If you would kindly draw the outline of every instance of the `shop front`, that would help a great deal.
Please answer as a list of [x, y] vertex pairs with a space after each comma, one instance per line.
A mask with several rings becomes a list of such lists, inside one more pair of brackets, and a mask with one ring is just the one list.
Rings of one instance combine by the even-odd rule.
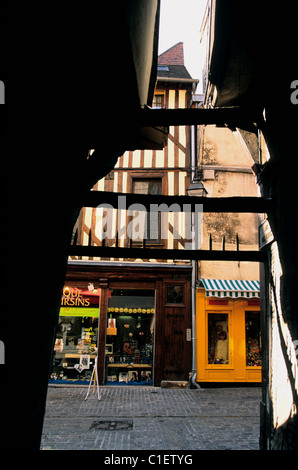
[[152, 375], [153, 371], [154, 349], [155, 304], [155, 290], [133, 289], [110, 289], [108, 299], [108, 308], [105, 351], [106, 357], [105, 380], [105, 384], [153, 385], [153, 380]]
[[259, 281], [231, 281], [211, 279], [201, 279], [196, 293], [197, 307], [197, 382], [261, 382], [262, 346], [260, 327], [260, 318]]
[[138, 385], [142, 386], [154, 385], [159, 386], [162, 380], [188, 380], [191, 369], [191, 319], [190, 296], [191, 266], [137, 266], [133, 264], [119, 265], [69, 262], [62, 298], [56, 334], [50, 378], [50, 383], [59, 384], [89, 384], [97, 356], [97, 372], [100, 385]]
[[97, 351], [98, 327], [98, 323], [100, 308], [100, 288], [95, 289], [94, 283], [80, 282], [69, 282], [64, 286], [62, 296], [53, 355], [53, 362], [50, 377], [50, 383], [87, 384], [91, 377]]

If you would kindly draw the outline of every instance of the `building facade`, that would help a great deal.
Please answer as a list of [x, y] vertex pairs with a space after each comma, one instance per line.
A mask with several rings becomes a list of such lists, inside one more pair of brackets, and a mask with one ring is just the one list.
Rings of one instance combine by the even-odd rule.
[[[197, 378], [198, 383], [213, 382], [261, 382], [262, 347], [260, 313], [260, 300], [259, 267], [258, 263], [235, 261], [199, 261], [198, 266], [198, 277], [196, 299]], [[257, 196], [257, 187], [252, 167], [254, 162], [244, 143], [239, 131], [209, 125], [198, 127], [198, 156], [197, 177], [203, 184], [207, 192], [206, 197]], [[258, 250], [258, 214], [240, 213], [207, 213], [203, 212], [203, 225], [202, 249], [221, 250]]]
[[[297, 279], [297, 243], [294, 226], [293, 203], [296, 199], [296, 176], [293, 170], [295, 163], [295, 149], [297, 145], [297, 106], [295, 100], [295, 63], [285, 59], [284, 50], [289, 50], [294, 43], [295, 17], [286, 9], [274, 9], [268, 22], [268, 8], [264, 5], [255, 7], [249, 2], [221, 1], [211, 0], [207, 4], [203, 29], [207, 30], [206, 40], [207, 52], [205, 74], [206, 106], [210, 108], [234, 108], [238, 116], [231, 125], [240, 129], [246, 144], [255, 162], [254, 168], [259, 190], [259, 201], [270, 203], [265, 209], [260, 203], [259, 246], [260, 251], [261, 311], [263, 353], [262, 374], [262, 397], [260, 409], [260, 449], [265, 450], [297, 450], [298, 436], [298, 401], [297, 344], [298, 330], [296, 301]], [[278, 99], [273, 99], [276, 95], [276, 82], [270, 79], [276, 75], [276, 63], [279, 63], [278, 84]]]
[[[191, 371], [196, 378], [192, 383], [219, 382], [259, 382], [261, 378], [261, 345], [260, 330], [259, 275], [258, 265], [254, 263], [236, 262], [200, 261], [197, 266], [190, 260], [127, 258], [102, 258], [70, 256], [62, 299], [55, 346], [51, 382], [86, 383], [90, 380], [96, 356], [99, 382], [103, 384], [160, 384], [162, 380], [189, 380]], [[174, 126], [169, 128], [168, 143], [164, 149], [126, 151], [118, 160], [113, 170], [94, 185], [93, 190], [117, 193], [119, 198], [118, 209], [106, 204], [95, 208], [83, 207], [74, 228], [73, 244], [88, 246], [155, 248], [159, 250], [193, 248], [192, 222], [189, 214], [172, 207], [165, 211], [146, 213], [137, 204], [127, 206], [125, 194], [184, 195], [194, 177], [204, 183], [208, 196], [254, 196], [258, 192], [251, 167], [253, 162], [242, 141], [241, 135], [228, 129], [214, 126], [200, 126], [196, 135], [196, 127]], [[183, 44], [178, 43], [158, 58], [158, 77], [153, 100], [153, 107], [171, 109], [197, 107], [201, 98], [193, 94], [198, 81], [191, 78], [184, 65]], [[253, 214], [212, 214], [203, 212], [198, 238], [201, 249], [257, 249], [257, 216]], [[226, 335], [224, 342], [226, 350], [224, 357], [217, 357], [217, 344], [222, 330]], [[206, 289], [210, 281], [225, 286], [214, 290]], [[191, 293], [195, 290], [194, 277], [195, 270], [197, 274], [197, 291], [195, 297]], [[227, 287], [227, 281], [234, 285]]]
[[[191, 305], [191, 278], [192, 266], [189, 260], [182, 261], [154, 259], [95, 258], [79, 256], [73, 256], [69, 259], [56, 338], [51, 382], [84, 383], [90, 379], [96, 355], [98, 376], [101, 384], [149, 384], [160, 385], [161, 380], [188, 380], [192, 362]], [[127, 207], [125, 197], [127, 193], [162, 195], [185, 195], [190, 179], [190, 128], [186, 126], [169, 128], [168, 143], [164, 149], [126, 151], [120, 158], [112, 171], [94, 185], [93, 191], [111, 191], [120, 195], [118, 209], [110, 207], [82, 208], [73, 233], [73, 243], [79, 245], [121, 247], [171, 248], [182, 249], [191, 241], [188, 216], [172, 208], [162, 213], [146, 214], [136, 205]], [[184, 65], [183, 44], [178, 43], [159, 57], [156, 88], [152, 107], [163, 108], [186, 108], [191, 106], [197, 80], [192, 79]]]

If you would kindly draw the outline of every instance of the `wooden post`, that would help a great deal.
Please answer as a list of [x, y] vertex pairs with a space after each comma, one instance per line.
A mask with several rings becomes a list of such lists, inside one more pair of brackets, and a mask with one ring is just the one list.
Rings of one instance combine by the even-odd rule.
[[98, 349], [97, 372], [98, 376], [99, 384], [104, 384], [104, 377], [105, 363], [104, 365], [105, 357], [105, 346], [106, 336], [107, 314], [108, 290], [108, 279], [99, 279], [99, 286], [101, 290], [100, 303], [100, 309], [98, 331]]

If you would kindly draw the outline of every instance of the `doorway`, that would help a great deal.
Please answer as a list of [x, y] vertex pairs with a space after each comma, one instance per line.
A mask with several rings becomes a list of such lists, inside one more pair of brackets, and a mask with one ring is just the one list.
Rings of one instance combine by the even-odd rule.
[[164, 302], [165, 300], [163, 320], [164, 332], [163, 357], [163, 380], [189, 380], [189, 373], [191, 369], [191, 339], [190, 296], [190, 286], [189, 282], [178, 282], [173, 281], [164, 283]]
[[153, 385], [154, 353], [155, 303], [155, 290], [149, 289], [125, 289], [117, 288], [109, 290], [108, 297], [105, 354], [105, 384], [110, 385]]

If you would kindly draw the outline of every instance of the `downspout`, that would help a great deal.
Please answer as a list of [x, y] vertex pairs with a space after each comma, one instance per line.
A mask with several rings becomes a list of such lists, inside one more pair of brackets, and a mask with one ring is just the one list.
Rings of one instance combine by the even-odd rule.
[[[192, 370], [190, 382], [190, 386], [197, 389], [201, 388], [196, 381], [197, 373], [197, 353], [196, 340], [197, 342], [196, 333], [196, 261], [192, 259], [192, 272], [191, 289], [192, 321]], [[191, 182], [193, 182], [196, 173], [197, 159], [197, 126], [192, 124], [191, 129], [191, 156]], [[196, 249], [196, 243], [195, 224], [195, 214], [193, 211], [191, 215], [192, 231], [192, 239], [193, 249]]]
[[197, 374], [197, 359], [196, 355], [197, 353], [196, 340], [197, 342], [196, 333], [196, 261], [192, 259], [192, 284], [191, 288], [192, 296], [192, 365], [191, 388], [202, 388], [198, 384], [196, 380]]

